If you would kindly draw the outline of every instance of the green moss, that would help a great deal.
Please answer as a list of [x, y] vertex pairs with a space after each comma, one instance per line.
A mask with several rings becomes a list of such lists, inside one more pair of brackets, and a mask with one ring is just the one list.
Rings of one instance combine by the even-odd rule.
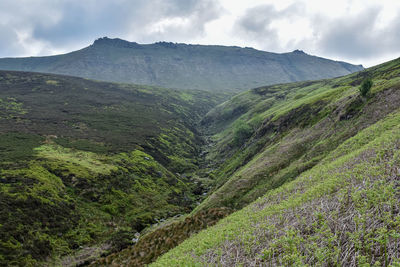
[[75, 174], [79, 176], [81, 175], [84, 177], [89, 177], [89, 172], [97, 174], [109, 174], [112, 170], [116, 170], [116, 167], [111, 164], [107, 163], [108, 158], [104, 156], [99, 155], [92, 152], [87, 152], [66, 148], [53, 144], [46, 144], [41, 146], [34, 149], [37, 153], [38, 157], [47, 159], [54, 162], [60, 162], [63, 166], [63, 167], [67, 168], [69, 173]]
[[90, 140], [84, 139], [75, 140], [70, 138], [64, 138], [60, 137], [52, 140], [54, 142], [64, 147], [69, 148], [97, 153], [105, 153], [110, 152], [110, 148], [105, 145], [104, 143], [96, 142]]
[[0, 119], [7, 119], [14, 118], [17, 116], [23, 115], [27, 113], [27, 109], [23, 107], [23, 103], [22, 103], [15, 98], [13, 97], [9, 97], [5, 98], [0, 98]]
[[197, 169], [197, 166], [189, 160], [187, 159], [176, 156], [169, 156], [168, 159], [170, 160], [169, 167], [173, 170], [178, 172], [179, 173], [183, 173], [192, 171]]
[[[26, 192], [15, 192], [15, 193], [11, 190], [4, 191], [11, 196], [18, 198], [16, 199], [26, 200], [30, 195], [34, 198], [39, 199], [46, 204], [53, 204], [57, 202], [62, 200], [62, 194], [64, 186], [60, 178], [56, 176], [51, 173], [46, 169], [36, 163], [32, 162], [25, 168], [14, 170], [4, 170], [0, 173], [9, 180], [12, 177], [17, 177], [24, 180], [33, 180], [32, 186], [26, 187]], [[7, 187], [3, 187], [2, 190], [7, 189]]]

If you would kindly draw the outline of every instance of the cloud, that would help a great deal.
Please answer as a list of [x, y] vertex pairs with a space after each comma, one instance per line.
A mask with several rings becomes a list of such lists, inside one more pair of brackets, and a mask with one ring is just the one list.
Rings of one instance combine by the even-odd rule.
[[279, 36], [279, 26], [275, 22], [282, 20], [292, 21], [298, 17], [301, 17], [304, 12], [304, 7], [302, 3], [295, 3], [283, 9], [279, 10], [273, 5], [260, 5], [247, 10], [235, 23], [233, 31], [245, 38], [250, 38], [261, 44], [261, 47], [268, 50], [279, 50], [284, 48]]
[[1, 38], [0, 45], [0, 51], [6, 55], [14, 54], [18, 54], [22, 52], [22, 48], [18, 46], [18, 37], [17, 33], [8, 27], [7, 27], [0, 25], [0, 34]]
[[[170, 37], [183, 40], [203, 34], [205, 24], [218, 17], [220, 9], [217, 2], [210, 0], [156, 0], [152, 1], [144, 0], [115, 0], [111, 1], [105, 0], [60, 0], [56, 1], [48, 0], [21, 0], [17, 1], [7, 0], [0, 2], [0, 49], [7, 46], [10, 48], [0, 50], [0, 56], [24, 54], [31, 52], [24, 40], [43, 45], [36, 52], [46, 54], [55, 49], [64, 50], [76, 49], [88, 44], [98, 37], [106, 36], [123, 38], [141, 42], [155, 42]], [[22, 32], [25, 38], [15, 38]]]
[[234, 32], [243, 38], [255, 41], [257, 47], [266, 50], [280, 52], [301, 49], [312, 53], [329, 57], [360, 61], [367, 61], [390, 55], [400, 54], [400, 14], [398, 10], [396, 15], [390, 19], [385, 16], [383, 4], [376, 3], [362, 6], [362, 8], [357, 8], [349, 4], [341, 13], [336, 14], [334, 10], [317, 10], [310, 8], [311, 2], [302, 1], [294, 3], [282, 9], [277, 9], [275, 5], [260, 5], [246, 10], [236, 22], [234, 28]]
[[104, 36], [120, 38], [141, 43], [149, 43], [160, 41], [247, 46], [274, 52], [283, 52], [300, 49], [312, 54], [349, 61], [357, 61], [361, 63], [382, 61], [400, 55], [400, 2], [385, 0], [335, 0], [335, 2], [312, 0], [287, 0], [283, 1], [261, 0], [235, 1], [223, 0], [56, 0], [0, 0], [0, 57], [15, 56], [47, 55], [72, 51], [87, 46], [96, 39]]
[[398, 33], [400, 32], [400, 15], [382, 27], [378, 27], [378, 22], [383, 8], [376, 6], [364, 10], [355, 16], [351, 17], [342, 17], [330, 20], [326, 20], [322, 18], [318, 17], [314, 19], [314, 23], [319, 26], [315, 28], [316, 36], [316, 45], [320, 51], [326, 54], [354, 59], [372, 58], [384, 55], [390, 53], [400, 52], [400, 37]]
[[201, 36], [205, 33], [205, 26], [207, 23], [216, 19], [220, 16], [223, 11], [221, 7], [214, 1], [198, 1], [192, 6], [193, 8], [189, 13], [176, 16], [167, 16], [155, 23], [150, 25], [143, 34], [146, 39], [161, 40], [172, 40], [186, 42], [188, 38], [192, 39]]

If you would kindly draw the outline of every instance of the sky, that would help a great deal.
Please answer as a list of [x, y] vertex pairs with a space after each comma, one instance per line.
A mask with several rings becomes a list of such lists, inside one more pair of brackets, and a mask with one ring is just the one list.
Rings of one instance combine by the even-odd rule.
[[80, 49], [89, 45], [96, 39], [102, 37], [119, 38], [140, 43], [153, 43], [159, 41], [198, 44], [213, 44], [256, 48], [260, 50], [281, 53], [299, 49], [309, 54], [344, 61], [369, 67], [395, 58], [400, 57], [400, 1], [378, 0], [336, 0], [332, 1], [322, 0], [228, 0], [0, 0], [0, 57], [42, 56], [60, 54]]

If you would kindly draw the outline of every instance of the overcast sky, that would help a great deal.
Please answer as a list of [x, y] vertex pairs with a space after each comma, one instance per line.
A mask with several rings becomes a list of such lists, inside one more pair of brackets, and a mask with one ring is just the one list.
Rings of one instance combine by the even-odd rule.
[[375, 65], [400, 56], [400, 1], [378, 0], [336, 0], [332, 1], [322, 0], [281, 0], [277, 1], [261, 0], [0, 0], [0, 57], [51, 55], [77, 50], [90, 44], [96, 39], [103, 36], [116, 37], [140, 43], [150, 43], [162, 41], [203, 44], [212, 44], [246, 46], [273, 52], [285, 52], [300, 49], [310, 54], [367, 66]]

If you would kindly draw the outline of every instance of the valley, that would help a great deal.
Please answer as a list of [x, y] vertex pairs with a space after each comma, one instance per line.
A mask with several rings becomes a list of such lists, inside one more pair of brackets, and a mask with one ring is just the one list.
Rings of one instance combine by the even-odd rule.
[[[257, 265], [360, 265], [367, 263], [395, 266], [400, 261], [398, 253], [400, 244], [398, 149], [399, 138], [400, 60], [396, 59], [383, 64], [335, 78], [299, 81], [265, 85], [248, 90], [235, 90], [168, 89], [156, 86], [100, 81], [64, 75], [17, 71], [0, 71], [0, 255], [0, 262], [6, 266], [140, 266], [151, 264], [155, 266]], [[134, 43], [108, 39], [97, 41], [119, 49], [137, 47]], [[359, 90], [366, 79], [372, 82], [364, 94]]]
[[[224, 266], [283, 265], [361, 265], [366, 262], [384, 262], [385, 266], [395, 266], [399, 261], [398, 249], [400, 244], [398, 149], [399, 116], [400, 60], [398, 59], [361, 72], [334, 79], [259, 87], [240, 94], [212, 109], [200, 122], [211, 138], [212, 143], [207, 152], [208, 175], [211, 179], [211, 194], [186, 217], [181, 219], [182, 224], [208, 212], [212, 218], [214, 209], [224, 209], [231, 214], [210, 228], [199, 219], [197, 223], [208, 229], [198, 232], [195, 228], [191, 237], [184, 241], [180, 239], [182, 225], [171, 224], [152, 233], [153, 238], [159, 232], [159, 242], [150, 241], [144, 236], [141, 244], [109, 256], [96, 262], [92, 266], [137, 264], [141, 248], [154, 247], [153, 243], [165, 250], [173, 249], [157, 260], [152, 266], [195, 266], [220, 265]], [[361, 82], [368, 77], [375, 83], [367, 96], [361, 96], [359, 90]], [[164, 240], [165, 236], [182, 244], [175, 247]]]
[[50, 0], [30, 1], [0, 0], [0, 267], [276, 267], [400, 267], [400, 13], [400, 1], [358, 0], [319, 1], [315, 0], [268, 1], [183, 0], [98, 0], [92, 1]]
[[161, 88], [100, 82], [73, 77], [31, 73], [1, 71], [0, 76], [0, 162], [1, 185], [0, 190], [1, 202], [0, 253], [1, 261], [7, 265], [36, 265], [44, 261], [56, 261], [59, 256], [69, 254], [84, 247], [105, 243], [108, 251], [117, 251], [130, 244], [134, 234], [159, 220], [190, 212], [201, 198], [202, 189], [194, 183], [190, 174], [196, 171], [199, 165], [197, 156], [203, 141], [195, 126], [197, 122], [212, 106], [225, 99], [226, 95], [205, 93], [201, 91], [175, 91]]

